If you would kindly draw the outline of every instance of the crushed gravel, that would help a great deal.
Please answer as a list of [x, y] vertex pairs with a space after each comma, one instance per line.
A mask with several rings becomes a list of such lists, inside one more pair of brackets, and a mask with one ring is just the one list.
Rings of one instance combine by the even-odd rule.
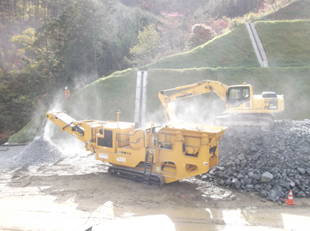
[[201, 175], [202, 180], [210, 181], [217, 185], [221, 185], [230, 188], [235, 188], [243, 192], [256, 192], [263, 197], [280, 204], [286, 199], [291, 189], [294, 196], [301, 197], [310, 197], [310, 120], [298, 121], [286, 120], [276, 121], [274, 129], [265, 131], [257, 127], [230, 127], [224, 134], [220, 142], [219, 153], [219, 165], [211, 169], [208, 173]]
[[[274, 202], [283, 203], [292, 189], [294, 197], [310, 197], [310, 120], [299, 121], [287, 120], [275, 121], [275, 127], [271, 130], [267, 130], [256, 127], [229, 127], [220, 141], [219, 154], [219, 164], [207, 173], [199, 176], [203, 180], [228, 188], [234, 188], [243, 192], [254, 192]], [[13, 158], [14, 163], [20, 165], [34, 165], [54, 163], [65, 156], [55, 145], [40, 137], [36, 139], [31, 143], [18, 155]]]
[[12, 162], [18, 165], [35, 165], [53, 163], [57, 161], [64, 156], [58, 148], [50, 142], [41, 137], [38, 137], [25, 148], [19, 155], [15, 156], [12, 160]]

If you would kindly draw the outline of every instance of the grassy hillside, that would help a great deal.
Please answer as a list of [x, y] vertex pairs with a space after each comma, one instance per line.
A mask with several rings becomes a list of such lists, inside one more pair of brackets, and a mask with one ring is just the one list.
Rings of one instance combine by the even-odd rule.
[[[165, 68], [178, 69], [189, 68], [212, 67], [235, 67], [239, 66], [246, 67], [260, 67], [255, 54], [247, 31], [245, 25], [240, 25], [232, 31], [216, 38], [203, 45], [188, 52], [178, 54], [161, 59], [145, 67], [145, 69], [154, 68]], [[270, 21], [256, 22], [255, 24], [266, 52], [270, 66], [276, 67], [301, 66], [310, 66], [310, 21], [304, 21], [298, 20], [296, 21], [282, 21], [268, 22]]]
[[309, 15], [310, 9], [310, 0], [300, 0], [293, 2], [285, 7], [265, 17], [268, 18], [270, 20], [286, 20], [305, 19], [310, 19], [310, 13]]
[[[304, 119], [309, 118], [310, 110], [308, 106], [308, 100], [310, 97], [310, 67], [293, 67], [281, 68], [277, 67], [269, 68], [257, 68], [238, 67], [234, 68], [206, 68], [176, 69], [151, 69], [148, 71], [147, 90], [147, 122], [153, 122], [160, 123], [165, 122], [164, 116], [157, 94], [161, 90], [193, 83], [207, 79], [220, 81], [229, 85], [240, 84], [244, 82], [252, 84], [255, 94], [259, 94], [263, 91], [273, 90], [280, 94], [284, 94], [286, 108], [284, 112], [275, 116], [279, 119], [287, 118], [294, 119]], [[122, 112], [120, 117], [122, 121], [134, 122], [134, 105], [136, 78], [136, 70], [133, 69], [116, 73], [107, 78], [101, 79], [87, 86], [82, 90], [71, 96], [70, 100], [66, 102], [64, 108], [70, 116], [78, 120], [94, 119], [105, 120], [116, 120], [115, 110], [119, 108]], [[215, 94], [207, 94], [195, 97], [180, 101], [176, 105], [176, 114], [178, 118], [189, 122], [210, 123], [214, 117], [218, 115], [225, 110], [225, 103], [218, 98]], [[36, 131], [30, 125], [16, 136], [11, 137], [10, 142], [23, 142], [31, 140], [35, 134], [30, 134], [29, 130]]]
[[136, 75], [137, 70], [133, 69], [129, 69], [124, 71], [114, 73], [108, 77], [100, 79], [86, 86], [76, 93], [71, 95], [70, 99], [65, 103], [64, 108], [65, 111], [74, 118], [78, 120], [92, 119], [105, 120], [116, 120], [116, 110], [121, 108], [121, 115], [122, 121], [133, 121], [134, 117], [134, 113], [133, 113], [135, 101]]
[[255, 25], [260, 37], [267, 55], [270, 66], [276, 67], [299, 66], [310, 66], [310, 21], [275, 21], [273, 22], [256, 22]]
[[181, 69], [185, 68], [216, 67], [234, 67], [238, 66], [253, 67], [251, 66], [258, 67], [259, 65], [252, 44], [245, 25], [240, 25], [235, 29], [212, 40], [205, 44], [194, 49], [190, 51], [166, 57], [155, 62], [145, 67], [146, 69], [153, 68], [168, 68]]

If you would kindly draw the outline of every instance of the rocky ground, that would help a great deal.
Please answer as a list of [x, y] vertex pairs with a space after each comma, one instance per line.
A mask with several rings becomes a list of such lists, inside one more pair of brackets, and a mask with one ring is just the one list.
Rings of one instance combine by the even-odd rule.
[[[12, 147], [0, 151], [0, 230], [83, 230], [96, 224], [111, 225], [103, 230], [115, 230], [115, 220], [118, 226], [128, 219], [140, 217], [139, 224], [123, 223], [121, 230], [144, 230], [154, 228], [161, 230], [212, 230], [303, 230], [310, 226], [309, 197], [309, 165], [310, 121], [293, 121], [285, 120], [276, 122], [275, 128], [269, 131], [258, 128], [228, 128], [220, 142], [220, 158], [219, 165], [206, 174], [165, 185], [159, 188], [136, 183], [110, 176], [107, 172], [108, 166], [96, 160], [93, 154], [79, 149], [74, 145], [65, 153], [53, 144], [41, 138], [24, 147]], [[290, 189], [293, 193], [296, 205], [292, 206], [283, 203]], [[166, 224], [162, 223], [158, 218], [163, 218]], [[154, 222], [160, 226], [148, 224]], [[166, 215], [164, 216], [151, 217], [155, 215]]]
[[232, 127], [226, 131], [220, 142], [220, 156], [219, 165], [201, 177], [202, 180], [209, 181], [228, 188], [234, 188], [244, 192], [258, 192], [260, 196], [264, 197], [274, 202], [283, 203], [291, 190], [296, 197], [310, 197], [310, 120], [298, 121], [284, 120], [275, 122], [275, 128], [271, 130], [263, 130], [259, 128], [254, 128], [246, 127], [242, 128]]

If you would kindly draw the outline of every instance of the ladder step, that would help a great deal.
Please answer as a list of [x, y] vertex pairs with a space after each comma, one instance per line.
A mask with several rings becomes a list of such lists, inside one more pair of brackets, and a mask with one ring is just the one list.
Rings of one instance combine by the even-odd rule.
[[153, 164], [154, 154], [151, 152], [147, 152], [145, 158], [144, 166], [144, 170], [143, 183], [148, 183], [150, 180], [152, 174]]

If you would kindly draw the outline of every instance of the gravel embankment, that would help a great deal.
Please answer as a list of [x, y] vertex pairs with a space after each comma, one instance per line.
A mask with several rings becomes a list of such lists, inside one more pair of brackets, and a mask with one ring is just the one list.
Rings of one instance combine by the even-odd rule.
[[200, 177], [204, 180], [211, 181], [218, 185], [235, 188], [245, 192], [257, 191], [261, 196], [266, 197], [270, 200], [281, 203], [287, 196], [291, 189], [294, 196], [301, 197], [310, 197], [310, 120], [299, 121], [285, 120], [282, 121], [276, 121], [274, 129], [269, 131], [264, 131], [259, 128], [247, 127], [232, 127], [227, 130], [220, 141], [219, 158], [219, 164], [207, 173]]

